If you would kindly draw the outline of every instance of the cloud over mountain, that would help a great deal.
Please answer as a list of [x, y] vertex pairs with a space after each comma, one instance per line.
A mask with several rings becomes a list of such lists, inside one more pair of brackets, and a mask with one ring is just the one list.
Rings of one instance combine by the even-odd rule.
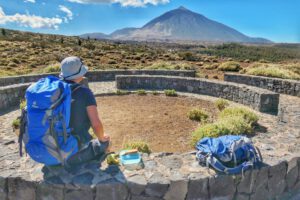
[[92, 4], [103, 3], [109, 3], [113, 4], [114, 3], [118, 3], [123, 6], [126, 7], [130, 6], [135, 7], [142, 7], [148, 5], [153, 5], [164, 4], [169, 3], [170, 0], [67, 0], [70, 2], [86, 4], [94, 3]]
[[21, 26], [35, 28], [40, 28], [57, 29], [60, 27], [59, 26], [63, 21], [61, 18], [57, 17], [50, 18], [48, 17], [43, 17], [34, 15], [26, 14], [21, 14], [17, 13], [12, 15], [6, 15], [1, 6], [0, 8], [0, 24], [3, 25], [7, 24], [8, 23], [15, 23]]

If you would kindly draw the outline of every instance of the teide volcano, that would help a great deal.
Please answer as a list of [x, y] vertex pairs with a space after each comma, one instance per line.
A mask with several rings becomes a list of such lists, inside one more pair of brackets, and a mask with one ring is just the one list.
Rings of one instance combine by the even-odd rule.
[[[156, 18], [149, 22], [141, 28], [127, 28], [115, 31], [109, 35], [102, 36], [102, 38], [108, 39], [123, 40], [151, 41], [155, 40], [162, 41], [167, 40], [194, 41], [217, 42], [230, 42], [253, 43], [268, 43], [271, 41], [261, 38], [252, 38], [245, 35], [232, 28], [218, 22], [211, 20], [200, 14], [191, 11], [183, 7], [179, 7], [178, 9], [172, 10]], [[85, 37], [95, 38], [100, 39], [96, 36], [94, 32], [93, 35], [85, 34]]]

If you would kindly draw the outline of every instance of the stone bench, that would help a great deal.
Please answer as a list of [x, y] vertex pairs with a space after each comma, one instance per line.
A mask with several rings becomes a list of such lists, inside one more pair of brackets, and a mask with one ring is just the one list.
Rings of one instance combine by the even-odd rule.
[[300, 81], [285, 79], [267, 77], [257, 76], [238, 74], [230, 73], [226, 73], [224, 76], [224, 80], [227, 81], [232, 82], [249, 85], [266, 89], [270, 90], [277, 93], [287, 94], [289, 95], [296, 96], [300, 97]]
[[272, 113], [278, 113], [279, 94], [262, 89], [245, 85], [218, 81], [205, 79], [187, 78], [183, 77], [157, 76], [150, 76], [146, 75], [142, 76], [135, 75], [127, 76], [121, 75], [116, 77], [116, 83], [118, 89], [130, 90], [142, 89], [157, 90], [174, 89], [177, 91], [194, 93], [212, 96], [226, 99], [249, 106], [261, 112]]

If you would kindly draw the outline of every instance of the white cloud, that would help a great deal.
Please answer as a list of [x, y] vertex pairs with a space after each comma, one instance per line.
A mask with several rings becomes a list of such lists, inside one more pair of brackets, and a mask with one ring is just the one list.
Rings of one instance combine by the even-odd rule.
[[21, 14], [17, 13], [13, 15], [6, 15], [3, 10], [1, 6], [0, 9], [0, 24], [5, 25], [3, 24], [12, 23], [16, 23], [21, 26], [35, 28], [41, 28], [54, 29], [58, 29], [60, 24], [64, 21], [60, 18], [56, 17], [51, 18], [38, 16], [34, 15], [30, 15], [29, 13], [25, 14]]
[[67, 17], [64, 18], [65, 22], [68, 22], [68, 20], [72, 20], [73, 19], [73, 15], [72, 11], [68, 8], [62, 5], [59, 5], [59, 10], [65, 13], [66, 13]]
[[30, 3], [35, 3], [35, 0], [24, 0], [25, 3], [29, 2]]
[[150, 4], [152, 5], [165, 4], [170, 2], [170, 0], [67, 0], [70, 2], [80, 3], [84, 4], [95, 3], [118, 3], [125, 7], [129, 6], [136, 7], [142, 7], [147, 5]]

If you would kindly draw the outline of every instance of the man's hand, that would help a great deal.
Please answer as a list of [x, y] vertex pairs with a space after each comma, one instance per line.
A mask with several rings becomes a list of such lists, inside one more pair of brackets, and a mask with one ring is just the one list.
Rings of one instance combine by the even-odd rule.
[[104, 135], [104, 136], [99, 138], [99, 141], [102, 142], [109, 142], [110, 140], [110, 136], [105, 134]]

